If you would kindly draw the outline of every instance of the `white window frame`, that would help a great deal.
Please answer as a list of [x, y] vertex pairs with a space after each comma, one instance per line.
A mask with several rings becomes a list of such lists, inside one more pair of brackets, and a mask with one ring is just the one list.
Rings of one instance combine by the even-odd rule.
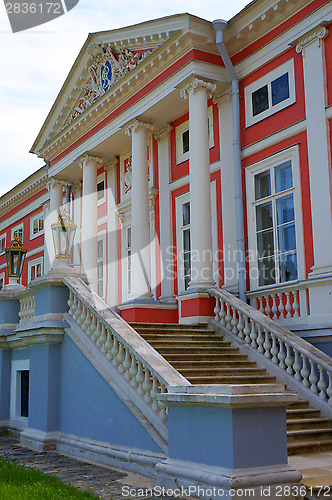
[[[179, 164], [189, 159], [190, 147], [190, 142], [189, 145], [189, 150], [183, 154], [183, 133], [189, 130], [189, 120], [176, 127], [175, 133], [176, 143], [176, 164]], [[208, 107], [208, 126], [209, 148], [212, 148], [214, 145], [214, 134], [213, 111], [213, 107], [212, 105]]]
[[[122, 255], [122, 294], [128, 301], [130, 297], [130, 291], [128, 284], [128, 252], [127, 241], [128, 229], [131, 228], [131, 217], [129, 213], [126, 217], [126, 222], [122, 226], [121, 233]], [[131, 236], [132, 238], [132, 233]], [[131, 249], [132, 251], [132, 246]], [[132, 271], [132, 266], [131, 269]]]
[[28, 281], [29, 283], [34, 280], [31, 279], [31, 273], [32, 267], [37, 266], [39, 263], [41, 266], [41, 277], [44, 273], [43, 264], [43, 257], [40, 257], [29, 261], [28, 264]]
[[98, 175], [97, 180], [97, 186], [100, 182], [104, 182], [104, 190], [103, 195], [99, 200], [98, 197], [98, 190], [97, 193], [97, 206], [99, 206], [106, 202], [106, 181], [105, 172], [101, 173], [103, 174]]
[[14, 237], [14, 233], [17, 231], [19, 232], [21, 228], [22, 230], [22, 242], [23, 244], [24, 232], [24, 228], [23, 223], [22, 223], [18, 225], [13, 228], [12, 227], [11, 234], [11, 239], [12, 241]]
[[97, 239], [98, 244], [101, 240], [103, 244], [103, 254], [102, 258], [98, 258], [98, 255], [97, 258], [97, 292], [99, 289], [98, 285], [100, 280], [99, 278], [98, 280], [98, 264], [102, 264], [103, 268], [102, 289], [102, 298], [106, 300], [106, 286], [107, 270], [106, 259], [107, 255], [106, 238], [106, 230], [105, 230], [98, 232]]
[[[1, 272], [3, 273], [0, 273], [0, 281], [3, 280], [3, 287], [5, 284], [5, 272]], [[3, 289], [1, 288], [0, 288], [1, 291]]]
[[298, 276], [295, 282], [305, 278], [304, 243], [301, 192], [298, 146], [295, 146], [267, 158], [247, 167], [246, 174], [247, 207], [248, 219], [248, 248], [250, 249], [249, 264], [250, 290], [263, 289], [268, 289], [287, 285], [290, 281], [263, 286], [259, 286], [258, 266], [257, 259], [258, 252], [257, 250], [255, 200], [255, 192], [254, 179], [257, 174], [269, 168], [273, 168], [285, 162], [290, 160], [292, 165], [293, 183], [293, 187], [289, 191], [293, 193], [294, 199], [295, 228], [298, 274]]
[[[291, 59], [254, 82], [245, 87], [244, 91], [245, 97], [246, 128], [268, 117], [289, 106], [296, 101], [295, 90], [294, 60]], [[289, 81], [289, 96], [288, 98], [273, 106], [271, 100], [271, 82], [286, 73], [288, 73]], [[254, 116], [252, 106], [252, 94], [266, 84], [268, 87], [269, 108]]]
[[[45, 224], [44, 216], [44, 212], [41, 212], [30, 218], [30, 240], [34, 239], [43, 234], [44, 234], [44, 222]], [[38, 232], [34, 234], [33, 231], [34, 227], [34, 223], [36, 220], [40, 220], [42, 219], [43, 221], [43, 228], [42, 230], [38, 230]]]
[[0, 255], [4, 254], [5, 253], [6, 243], [6, 233], [5, 233], [1, 235], [0, 236], [0, 241], [4, 240], [4, 248], [3, 246], [4, 250], [2, 252], [0, 249]]
[[16, 360], [12, 361], [11, 368], [11, 377], [10, 400], [10, 419], [20, 422], [26, 425], [28, 424], [28, 417], [21, 417], [21, 387], [20, 372], [25, 370], [29, 370], [30, 362], [28, 358], [23, 360]]
[[[184, 250], [183, 243], [183, 232], [184, 228], [183, 223], [183, 210], [182, 208], [184, 204], [190, 202], [190, 194], [189, 192], [176, 197], [176, 225], [177, 247], [177, 267], [178, 289], [178, 293], [185, 292], [184, 266], [183, 254]], [[187, 229], [191, 227], [191, 223], [190, 225], [184, 227]]]

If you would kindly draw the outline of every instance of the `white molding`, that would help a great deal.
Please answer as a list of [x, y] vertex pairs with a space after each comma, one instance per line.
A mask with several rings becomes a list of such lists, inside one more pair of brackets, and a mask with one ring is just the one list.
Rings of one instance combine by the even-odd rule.
[[32, 212], [38, 209], [42, 209], [44, 204], [49, 200], [49, 193], [47, 192], [42, 195], [32, 202], [11, 216], [3, 220], [0, 224], [0, 232], [4, 231], [10, 225], [14, 224], [28, 215]]
[[10, 397], [10, 419], [18, 422], [24, 425], [28, 423], [28, 417], [20, 417], [20, 386], [19, 373], [24, 370], [29, 370], [29, 366], [30, 362], [29, 359], [22, 359], [18, 360], [13, 360], [11, 364], [11, 374]]

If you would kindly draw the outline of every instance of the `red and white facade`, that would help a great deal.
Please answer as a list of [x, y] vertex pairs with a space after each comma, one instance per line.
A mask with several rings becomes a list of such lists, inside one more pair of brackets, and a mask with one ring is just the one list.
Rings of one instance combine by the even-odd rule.
[[[238, 289], [237, 229], [233, 147], [233, 122], [235, 118], [231, 97], [231, 78], [218, 51], [214, 30], [210, 22], [187, 14], [181, 14], [116, 30], [89, 35], [32, 148], [32, 152], [43, 158], [48, 165], [1, 198], [0, 238], [5, 235], [7, 245], [17, 225], [24, 224], [23, 243], [28, 249], [28, 260], [22, 280], [24, 284], [39, 273], [34, 263], [41, 263], [44, 274], [51, 268], [54, 257], [50, 227], [64, 203], [78, 227], [72, 261], [76, 269], [86, 274], [93, 289], [129, 321], [156, 322], [204, 322], [213, 314], [214, 302], [205, 290], [214, 286], [223, 287], [235, 293]], [[332, 218], [331, 214], [332, 62], [332, 2], [321, 0], [256, 0], [230, 20], [224, 34], [224, 42], [239, 80], [242, 181], [246, 267], [246, 295], [252, 305], [305, 335], [324, 339], [332, 327]], [[4, 283], [8, 282], [2, 253], [0, 267]], [[43, 214], [44, 225], [34, 219]]]

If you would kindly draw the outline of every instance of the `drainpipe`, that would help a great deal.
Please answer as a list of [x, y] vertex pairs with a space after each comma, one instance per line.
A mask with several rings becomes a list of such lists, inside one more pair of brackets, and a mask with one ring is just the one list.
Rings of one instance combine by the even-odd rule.
[[245, 251], [244, 228], [243, 203], [242, 181], [241, 160], [240, 127], [239, 87], [239, 79], [235, 70], [223, 41], [223, 34], [228, 25], [227, 21], [218, 19], [212, 22], [213, 27], [216, 32], [216, 44], [225, 66], [232, 80], [232, 106], [233, 128], [233, 147], [234, 169], [235, 191], [236, 219], [237, 250], [238, 258], [239, 298], [246, 303], [246, 298]]

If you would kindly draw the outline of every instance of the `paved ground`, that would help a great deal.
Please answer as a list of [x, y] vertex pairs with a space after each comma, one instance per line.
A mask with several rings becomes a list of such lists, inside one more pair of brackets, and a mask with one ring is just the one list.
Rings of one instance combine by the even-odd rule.
[[[56, 451], [40, 452], [29, 449], [20, 445], [17, 440], [10, 437], [0, 437], [0, 456], [4, 458], [25, 466], [32, 467], [42, 472], [56, 477], [62, 481], [70, 484], [78, 489], [89, 490], [98, 497], [102, 499], [123, 500], [126, 498], [130, 500], [132, 497], [122, 495], [122, 487], [128, 486], [127, 492], [131, 488], [138, 488], [148, 489], [152, 487], [152, 482], [146, 477], [111, 467], [101, 466], [57, 453]], [[141, 499], [161, 499], [161, 496], [140, 496]]]

